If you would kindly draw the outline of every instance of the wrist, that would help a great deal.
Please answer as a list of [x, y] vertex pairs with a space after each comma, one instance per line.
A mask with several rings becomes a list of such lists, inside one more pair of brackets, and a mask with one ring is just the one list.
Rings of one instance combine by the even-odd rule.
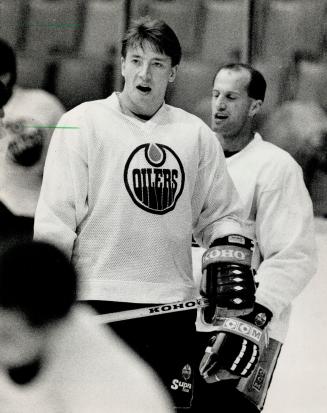
[[244, 236], [237, 234], [231, 234], [215, 239], [210, 245], [210, 247], [225, 245], [244, 246], [242, 247], [246, 248], [250, 250], [253, 250], [254, 246], [254, 244], [253, 240]]
[[271, 320], [273, 316], [273, 313], [266, 307], [256, 302], [254, 304], [253, 311], [250, 313], [244, 316], [240, 317], [244, 320], [249, 322], [262, 329], [264, 329], [268, 324]]

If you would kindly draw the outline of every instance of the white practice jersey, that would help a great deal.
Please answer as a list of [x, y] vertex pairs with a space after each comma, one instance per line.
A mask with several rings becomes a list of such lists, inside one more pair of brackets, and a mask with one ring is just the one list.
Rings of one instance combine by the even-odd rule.
[[109, 330], [108, 326], [97, 325], [95, 319], [95, 313], [85, 306], [80, 305], [75, 307], [70, 316], [51, 328], [47, 342], [47, 352], [44, 363], [36, 377], [31, 382], [24, 384], [17, 384], [12, 381], [7, 373], [0, 368], [0, 413], [108, 413], [166, 413], [173, 412], [172, 406], [168, 396], [162, 384], [152, 370], [113, 333]]
[[[243, 202], [247, 218], [245, 223], [246, 235], [256, 241], [256, 248], [253, 259], [253, 265], [257, 270], [256, 280], [259, 284], [256, 294], [256, 301], [270, 309], [274, 316], [269, 326], [271, 337], [283, 342], [286, 335], [292, 301], [302, 290], [316, 271], [317, 261], [315, 245], [313, 210], [311, 200], [303, 180], [302, 169], [287, 152], [270, 143], [263, 141], [261, 136], [257, 132], [254, 138], [243, 150], [226, 159], [228, 169]], [[194, 248], [193, 255], [198, 257], [201, 253]], [[199, 278], [198, 273], [194, 276]]]
[[70, 256], [81, 278], [80, 299], [104, 300], [145, 303], [163, 303], [195, 297], [196, 291], [192, 274], [191, 244], [192, 232], [199, 243], [205, 248], [216, 238], [232, 233], [242, 233], [240, 225], [243, 213], [238, 194], [228, 173], [222, 149], [212, 131], [198, 118], [182, 110], [164, 104], [152, 118], [145, 122], [122, 113], [116, 92], [106, 99], [82, 104], [64, 115], [59, 124], [71, 129], [57, 129], [53, 135], [46, 162], [42, 188], [35, 218], [35, 238], [53, 242]]

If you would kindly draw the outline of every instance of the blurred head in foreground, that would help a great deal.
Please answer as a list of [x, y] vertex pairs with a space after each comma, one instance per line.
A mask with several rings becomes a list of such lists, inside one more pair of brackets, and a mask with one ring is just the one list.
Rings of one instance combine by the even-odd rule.
[[17, 367], [34, 362], [43, 358], [46, 351], [49, 330], [67, 316], [76, 298], [76, 287], [77, 279], [75, 271], [63, 253], [53, 246], [42, 242], [29, 241], [15, 244], [3, 249], [0, 255], [0, 364], [6, 368]]

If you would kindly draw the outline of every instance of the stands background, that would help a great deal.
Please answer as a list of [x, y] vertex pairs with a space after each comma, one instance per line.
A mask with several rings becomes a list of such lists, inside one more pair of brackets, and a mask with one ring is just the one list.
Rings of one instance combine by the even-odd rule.
[[320, 93], [327, 82], [325, 54], [326, 46], [326, 0], [82, 0], [0, 0], [0, 36], [10, 42], [18, 54], [19, 71], [18, 84], [29, 87], [41, 87], [55, 94], [68, 109], [85, 100], [101, 98], [121, 86], [120, 65], [119, 57], [122, 34], [134, 18], [147, 14], [165, 19], [177, 33], [182, 43], [184, 57], [176, 83], [169, 91], [166, 101], [197, 114], [208, 123], [208, 101], [213, 73], [217, 64], [232, 60], [249, 61], [263, 71], [268, 81], [268, 95], [263, 116], [283, 101], [299, 97], [304, 100], [317, 99], [327, 108], [327, 95]]

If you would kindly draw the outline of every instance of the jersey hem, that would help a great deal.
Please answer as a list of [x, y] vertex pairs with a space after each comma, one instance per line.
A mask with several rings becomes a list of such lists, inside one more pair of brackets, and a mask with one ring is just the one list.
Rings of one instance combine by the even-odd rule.
[[79, 300], [90, 300], [113, 301], [136, 303], [154, 303], [161, 304], [196, 298], [196, 288], [185, 285], [150, 283], [136, 281], [123, 282], [125, 281], [114, 281], [100, 280], [102, 281], [84, 282], [80, 282]]

